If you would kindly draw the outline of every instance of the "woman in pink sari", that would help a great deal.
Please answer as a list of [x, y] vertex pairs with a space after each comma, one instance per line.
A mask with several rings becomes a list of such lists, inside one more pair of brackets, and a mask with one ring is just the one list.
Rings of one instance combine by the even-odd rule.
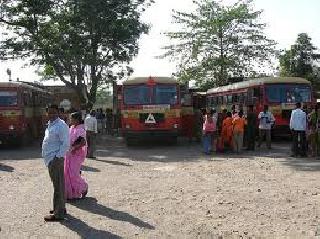
[[66, 156], [64, 164], [65, 191], [65, 195], [66, 199], [75, 199], [84, 198], [88, 191], [88, 185], [86, 181], [82, 178], [80, 173], [81, 171], [81, 166], [85, 159], [87, 152], [86, 136], [86, 132], [82, 123], [82, 117], [81, 113], [77, 112], [71, 114], [70, 140], [70, 149]]

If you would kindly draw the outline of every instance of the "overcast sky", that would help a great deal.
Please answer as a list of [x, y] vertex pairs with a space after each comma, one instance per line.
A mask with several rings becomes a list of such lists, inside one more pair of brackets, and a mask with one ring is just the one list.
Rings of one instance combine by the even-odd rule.
[[[294, 42], [298, 33], [304, 32], [308, 33], [311, 38], [314, 45], [320, 48], [320, 0], [255, 0], [256, 9], [263, 9], [264, 11], [262, 18], [268, 25], [266, 32], [268, 37], [277, 41], [279, 48], [289, 48]], [[151, 31], [148, 35], [144, 35], [140, 40], [140, 50], [139, 54], [132, 63], [135, 71], [133, 75], [138, 76], [170, 76], [175, 70], [175, 63], [163, 60], [153, 58], [163, 53], [160, 49], [169, 42], [163, 35], [163, 32], [175, 29], [171, 23], [171, 19], [172, 9], [176, 9], [186, 11], [192, 11], [192, 0], [156, 0], [156, 3], [145, 12], [143, 19], [152, 25]], [[18, 76], [21, 80], [30, 81], [40, 80], [35, 72], [35, 68], [29, 67], [23, 67], [23, 62], [16, 61], [14, 62], [0, 62], [0, 81], [7, 81], [6, 69], [9, 67], [12, 71], [12, 78], [16, 79]], [[233, 0], [222, 0], [227, 4]]]

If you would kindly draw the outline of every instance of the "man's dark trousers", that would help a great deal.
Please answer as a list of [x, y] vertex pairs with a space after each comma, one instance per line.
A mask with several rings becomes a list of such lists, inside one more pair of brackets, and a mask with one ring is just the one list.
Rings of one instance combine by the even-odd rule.
[[64, 176], [64, 158], [55, 158], [50, 162], [48, 167], [49, 171], [49, 174], [54, 187], [53, 206], [54, 216], [57, 218], [64, 218], [65, 206], [65, 198], [64, 191], [65, 193]]
[[293, 145], [292, 149], [294, 156], [300, 155], [302, 156], [306, 156], [306, 135], [305, 131], [299, 131], [293, 130]]
[[253, 126], [249, 126], [248, 124], [247, 129], [247, 149], [250, 150], [255, 150], [255, 142], [256, 132], [255, 125]]

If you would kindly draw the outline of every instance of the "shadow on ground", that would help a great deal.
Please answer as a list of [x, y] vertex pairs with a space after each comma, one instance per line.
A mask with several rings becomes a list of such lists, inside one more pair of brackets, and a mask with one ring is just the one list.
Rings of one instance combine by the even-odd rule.
[[42, 157], [41, 154], [41, 146], [37, 143], [34, 144], [30, 146], [21, 147], [19, 146], [10, 146], [2, 145], [0, 148], [0, 160], [32, 160], [37, 159]]
[[74, 206], [78, 208], [86, 211], [93, 214], [100, 215], [113, 220], [128, 222], [136, 226], [147, 229], [153, 230], [156, 228], [155, 227], [146, 222], [142, 221], [142, 220], [131, 215], [125, 212], [120, 211], [109, 208], [101, 204], [99, 204], [96, 198], [89, 197], [82, 200], [78, 200], [70, 201], [69, 203]]
[[81, 168], [82, 171], [91, 172], [102, 172], [100, 170], [94, 167], [89, 166], [85, 165], [82, 165]]
[[[103, 144], [103, 143], [99, 145], [97, 152], [98, 159], [94, 159], [97, 161], [105, 162], [116, 165], [125, 165], [127, 160], [135, 161], [156, 162], [162, 162], [166, 163], [171, 162], [189, 162], [207, 159], [216, 159], [221, 160], [245, 158], [250, 159], [254, 159], [257, 157], [280, 158], [288, 157], [289, 145], [285, 142], [277, 143], [271, 150], [267, 149], [263, 144], [261, 148], [258, 148], [254, 151], [249, 151], [243, 150], [241, 154], [236, 154], [232, 152], [213, 154], [209, 156], [204, 155], [202, 152], [202, 144], [194, 142], [189, 143], [188, 140], [180, 139], [177, 145], [170, 145], [168, 142], [152, 140], [154, 141], [142, 141], [138, 144], [128, 147], [125, 144], [123, 140], [118, 139], [118, 142], [110, 142]], [[108, 159], [114, 160], [116, 157], [120, 161], [112, 161]]]
[[120, 239], [121, 237], [107, 231], [98, 230], [88, 225], [84, 222], [79, 219], [76, 218], [71, 215], [67, 215], [66, 220], [60, 223], [69, 229], [75, 232], [82, 238], [86, 238], [103, 239], [109, 238], [112, 239]]
[[15, 171], [14, 170], [14, 168], [10, 166], [2, 164], [1, 162], [0, 165], [0, 171], [11, 172]]
[[296, 170], [301, 171], [311, 172], [320, 171], [320, 160], [317, 160], [309, 158], [289, 158], [282, 161], [281, 161], [283, 165], [291, 167]]

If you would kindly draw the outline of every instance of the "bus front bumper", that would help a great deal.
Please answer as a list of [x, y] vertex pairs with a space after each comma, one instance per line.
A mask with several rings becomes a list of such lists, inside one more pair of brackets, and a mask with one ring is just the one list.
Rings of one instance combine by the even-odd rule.
[[179, 130], [154, 130], [150, 131], [146, 130], [142, 131], [124, 130], [123, 129], [122, 133], [124, 137], [129, 138], [145, 139], [156, 138], [167, 138], [178, 137], [179, 133]]
[[11, 131], [9, 132], [1, 132], [0, 135], [0, 145], [9, 143], [13, 143], [20, 139], [21, 139], [22, 135], [21, 133], [15, 131]]

